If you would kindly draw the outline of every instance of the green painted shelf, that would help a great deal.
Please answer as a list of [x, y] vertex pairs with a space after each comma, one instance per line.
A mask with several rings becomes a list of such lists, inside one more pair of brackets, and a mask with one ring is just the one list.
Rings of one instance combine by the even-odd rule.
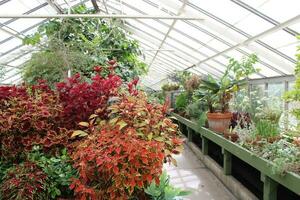
[[[202, 127], [198, 127], [197, 124], [175, 113], [170, 113], [170, 115], [176, 118], [179, 122], [192, 129], [201, 136], [204, 140], [208, 140], [212, 141], [217, 144], [221, 147], [224, 153], [224, 172], [227, 176], [231, 174], [231, 163], [230, 154], [235, 156], [247, 163], [261, 172], [261, 179], [264, 183], [264, 200], [272, 199], [276, 199], [276, 187], [278, 183], [282, 185], [299, 195], [300, 195], [300, 176], [294, 173], [289, 172], [282, 176], [274, 174], [271, 169], [273, 163], [265, 159], [259, 157], [253, 153], [237, 144], [210, 130]], [[202, 151], [205, 151], [206, 147], [202, 147]], [[202, 143], [205, 145], [205, 142]]]

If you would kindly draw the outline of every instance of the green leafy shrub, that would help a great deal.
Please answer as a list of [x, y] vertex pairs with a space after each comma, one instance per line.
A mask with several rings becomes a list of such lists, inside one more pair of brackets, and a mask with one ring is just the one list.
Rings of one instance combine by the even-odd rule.
[[3, 178], [5, 175], [7, 171], [10, 167], [12, 167], [13, 164], [12, 163], [0, 161], [0, 183], [2, 182]]
[[207, 116], [206, 112], [202, 112], [199, 117], [197, 121], [198, 126], [201, 127], [206, 126], [207, 118]]
[[145, 192], [149, 195], [151, 199], [156, 200], [178, 200], [183, 196], [189, 195], [191, 192], [183, 190], [179, 188], [176, 188], [171, 185], [170, 184], [170, 178], [165, 171], [164, 171], [160, 177], [160, 181], [158, 185], [153, 181], [145, 190]]
[[[290, 102], [292, 102], [299, 103], [300, 101], [300, 46], [298, 46], [297, 53], [297, 64], [295, 70], [295, 75], [296, 79], [295, 84], [293, 90], [289, 91], [284, 94], [284, 99]], [[297, 107], [292, 110], [292, 114], [295, 116], [298, 121], [298, 129], [300, 129], [300, 109], [298, 105]], [[298, 36], [298, 39], [300, 39], [300, 36]]]
[[69, 189], [69, 185], [70, 185], [72, 181], [71, 179], [77, 177], [77, 171], [73, 168], [71, 159], [68, 155], [66, 149], [62, 149], [61, 154], [54, 156], [48, 156], [44, 154], [38, 146], [35, 146], [32, 152], [28, 155], [29, 159], [42, 169], [45, 174], [47, 174], [47, 179], [49, 183], [47, 190], [51, 198], [54, 199], [58, 196], [64, 197], [68, 197], [72, 196], [73, 192]]
[[256, 115], [256, 117], [260, 119], [269, 121], [274, 124], [278, 124], [282, 113], [282, 111], [278, 109], [272, 109], [268, 107], [264, 108], [261, 112]]
[[184, 92], [182, 93], [176, 97], [175, 107], [176, 111], [181, 112], [179, 111], [184, 111], [186, 107], [188, 104], [188, 97], [186, 93]]
[[200, 86], [196, 93], [202, 99], [207, 102], [209, 108], [209, 112], [212, 113], [216, 112], [220, 112], [224, 113], [229, 112], [229, 103], [234, 93], [238, 91], [241, 86], [247, 85], [247, 80], [250, 75], [259, 71], [254, 65], [258, 59], [255, 54], [252, 54], [247, 57], [243, 57], [241, 61], [238, 61], [232, 58], [230, 59], [225, 72], [221, 78], [217, 79], [208, 74], [207, 79], [203, 79]]
[[206, 113], [207, 109], [208, 109], [206, 104], [205, 103], [205, 102], [198, 100], [200, 101], [197, 101], [186, 106], [186, 112], [187, 116], [193, 119], [199, 119], [201, 117], [202, 113]]
[[[118, 64], [115, 71], [124, 81], [128, 81], [139, 75], [143, 74], [147, 72], [147, 65], [139, 59], [141, 52], [137, 41], [132, 39], [126, 35], [131, 34], [120, 27], [124, 25], [121, 20], [114, 19], [109, 21], [97, 18], [70, 18], [66, 19], [52, 19], [41, 25], [35, 33], [27, 37], [22, 41], [27, 45], [32, 45], [40, 50], [32, 56], [29, 61], [25, 63], [23, 73], [23, 79], [30, 84], [36, 84], [37, 79], [43, 79], [47, 80], [49, 84], [53, 86], [55, 82], [61, 81], [67, 77], [68, 69], [74, 74], [80, 72], [83, 77], [89, 78], [94, 74], [93, 67], [104, 64], [109, 60], [118, 60]], [[93, 10], [87, 9], [83, 4], [71, 9], [71, 13], [76, 14], [91, 14], [96, 12]], [[43, 38], [43, 44], [40, 43]]]
[[274, 137], [276, 136], [280, 133], [278, 124], [275, 124], [268, 120], [259, 120], [255, 123], [256, 131], [256, 135], [258, 135], [262, 137], [268, 138], [269, 137]]

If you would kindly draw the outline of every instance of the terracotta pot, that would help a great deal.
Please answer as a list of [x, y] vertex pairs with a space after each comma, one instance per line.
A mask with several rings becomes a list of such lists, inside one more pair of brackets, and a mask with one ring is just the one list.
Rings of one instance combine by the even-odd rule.
[[207, 117], [209, 126], [210, 129], [216, 132], [223, 133], [228, 130], [231, 121], [232, 115], [233, 114], [229, 112], [227, 113], [207, 113]]

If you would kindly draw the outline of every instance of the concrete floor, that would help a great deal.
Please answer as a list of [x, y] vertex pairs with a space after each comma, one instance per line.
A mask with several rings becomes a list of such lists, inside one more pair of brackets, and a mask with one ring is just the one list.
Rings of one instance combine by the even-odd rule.
[[184, 151], [181, 155], [173, 156], [177, 161], [177, 167], [167, 164], [164, 167], [170, 177], [170, 181], [175, 187], [179, 187], [188, 190], [192, 192], [192, 194], [183, 198], [186, 200], [237, 200], [230, 192], [214, 175], [211, 171], [204, 166], [204, 165], [194, 154], [186, 145]]

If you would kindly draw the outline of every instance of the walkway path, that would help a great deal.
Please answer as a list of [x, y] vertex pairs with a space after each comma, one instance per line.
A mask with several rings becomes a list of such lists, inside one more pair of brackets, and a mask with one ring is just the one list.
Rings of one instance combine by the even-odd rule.
[[185, 150], [181, 155], [175, 156], [178, 166], [176, 167], [172, 165], [166, 164], [165, 168], [168, 174], [171, 178], [170, 179], [171, 183], [176, 187], [183, 188], [187, 190], [192, 191], [192, 194], [184, 198], [186, 200], [237, 200], [230, 192], [214, 175], [211, 171], [204, 166], [204, 165], [194, 154], [186, 145]]

